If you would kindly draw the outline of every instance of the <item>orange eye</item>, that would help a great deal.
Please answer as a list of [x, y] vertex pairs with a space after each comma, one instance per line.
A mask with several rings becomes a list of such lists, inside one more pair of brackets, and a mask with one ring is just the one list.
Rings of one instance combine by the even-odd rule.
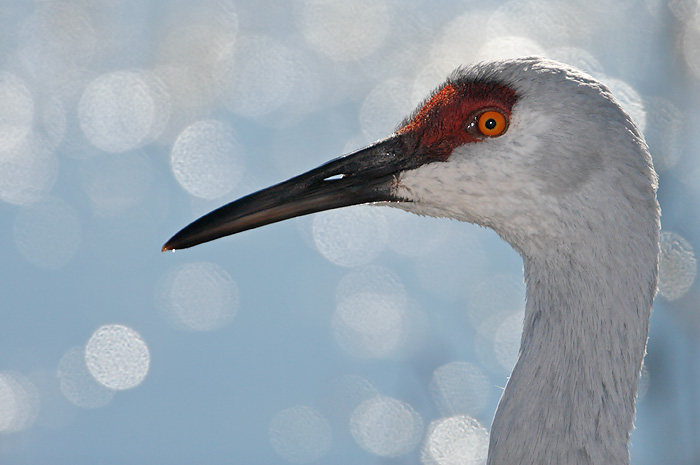
[[505, 115], [498, 111], [490, 110], [482, 113], [478, 116], [478, 120], [477, 122], [479, 131], [485, 136], [492, 137], [499, 136], [504, 133], [508, 125]]

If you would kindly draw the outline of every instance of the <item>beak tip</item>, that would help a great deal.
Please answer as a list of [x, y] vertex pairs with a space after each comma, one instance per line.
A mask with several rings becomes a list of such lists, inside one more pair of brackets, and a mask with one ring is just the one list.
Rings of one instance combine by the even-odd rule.
[[173, 252], [175, 251], [175, 247], [174, 247], [168, 242], [161, 248], [161, 252], [173, 251]]

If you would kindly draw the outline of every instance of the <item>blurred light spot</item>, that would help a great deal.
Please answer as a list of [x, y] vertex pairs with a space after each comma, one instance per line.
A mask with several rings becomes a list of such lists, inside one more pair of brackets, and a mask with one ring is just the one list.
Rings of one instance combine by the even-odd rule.
[[132, 329], [123, 325], [113, 324], [101, 326], [91, 337], [85, 347], [85, 360], [88, 369], [96, 381], [108, 388], [116, 390], [130, 389], [140, 384], [148, 372], [150, 361], [150, 354], [147, 346], [139, 334]]
[[130, 208], [137, 206], [145, 197], [151, 182], [152, 174], [152, 169], [149, 159], [141, 152], [137, 151], [114, 156], [104, 156], [94, 157], [82, 163], [80, 172], [83, 188], [89, 198], [95, 213], [100, 216], [113, 215]]
[[408, 299], [400, 279], [392, 272], [377, 265], [353, 270], [341, 280], [336, 290], [336, 307], [332, 321], [334, 335], [341, 348], [352, 355], [363, 358], [383, 358], [396, 354], [408, 344], [410, 333], [410, 314], [407, 310]]
[[168, 87], [158, 74], [152, 71], [142, 72], [141, 77], [148, 87], [149, 95], [153, 102], [153, 116], [148, 133], [141, 141], [139, 145], [143, 145], [151, 143], [158, 139], [161, 135], [168, 127], [173, 110], [173, 103]]
[[364, 449], [373, 454], [385, 457], [396, 457], [406, 454], [415, 448], [420, 441], [423, 433], [423, 422], [421, 416], [409, 405], [396, 399], [384, 396], [377, 396], [361, 403], [355, 410], [350, 419], [350, 431], [356, 442]]
[[19, 50], [21, 58], [33, 75], [47, 78], [47, 84], [54, 84], [58, 74], [66, 76], [79, 66], [87, 64], [94, 54], [98, 41], [95, 29], [92, 23], [92, 19], [83, 8], [72, 2], [47, 2], [41, 4], [24, 23], [19, 31]]
[[[287, 48], [293, 63], [293, 73], [290, 77], [291, 85], [287, 98], [278, 102], [281, 104], [272, 111], [265, 113], [263, 118], [258, 118], [259, 122], [264, 125], [276, 128], [282, 128], [291, 127], [299, 123], [305, 118], [318, 110], [321, 93], [327, 83], [323, 81], [322, 71], [315, 59], [307, 49]], [[289, 150], [285, 150], [285, 156], [289, 158]], [[299, 131], [294, 134], [299, 138]], [[326, 100], [321, 103], [328, 103]], [[258, 100], [262, 96], [257, 96]], [[265, 99], [270, 98], [265, 95]]]
[[387, 208], [383, 210], [389, 226], [389, 234], [388, 247], [398, 254], [409, 257], [416, 257], [430, 253], [444, 243], [450, 232], [450, 222], [437, 221], [406, 212], [396, 208]]
[[686, 294], [692, 285], [695, 279], [697, 271], [697, 264], [693, 248], [690, 243], [677, 233], [665, 231], [660, 235], [660, 246], [661, 252], [660, 257], [658, 290], [660, 295], [671, 301], [679, 298]]
[[15, 219], [14, 228], [14, 241], [21, 254], [31, 263], [41, 268], [48, 269], [58, 269], [67, 264], [73, 257], [79, 248], [82, 237], [82, 228], [76, 211], [62, 200], [55, 198], [47, 198], [20, 211]]
[[516, 36], [526, 37], [540, 44], [566, 44], [571, 43], [576, 39], [585, 39], [590, 33], [591, 23], [586, 16], [581, 14], [581, 9], [569, 3], [543, 0], [512, 0], [507, 2], [503, 2], [490, 17], [486, 36], [490, 39], [495, 37]]
[[[700, 158], [694, 155], [700, 152], [700, 134], [688, 129], [697, 126], [700, 122], [700, 108], [697, 109], [686, 106], [688, 108], [684, 111], [686, 120], [683, 126], [683, 135], [680, 141], [680, 155], [678, 161], [669, 174], [681, 183], [677, 185], [684, 192], [690, 194], [688, 206], [697, 204], [697, 197], [700, 192]], [[684, 202], [679, 203], [675, 201], [674, 205], [680, 205]], [[663, 176], [666, 173], [659, 173]], [[656, 156], [652, 153], [652, 157]]]
[[391, 12], [387, 3], [382, 0], [351, 0], [340, 2], [332, 0], [303, 0], [297, 13], [297, 25], [313, 48], [335, 60], [340, 61], [358, 60], [371, 54], [382, 44], [391, 26]]
[[382, 358], [392, 355], [401, 347], [405, 333], [406, 323], [405, 298], [373, 293], [359, 293], [348, 297], [339, 302], [334, 313], [332, 323], [335, 338], [339, 345], [347, 352], [353, 355], [364, 358]]
[[435, 88], [444, 81], [445, 77], [455, 69], [466, 64], [475, 62], [478, 51], [487, 36], [486, 30], [489, 14], [478, 10], [473, 10], [456, 17], [443, 27], [433, 42], [427, 62], [424, 63], [413, 84], [412, 102], [421, 102]]
[[418, 257], [416, 261], [417, 273], [423, 287], [444, 300], [455, 300], [465, 297], [468, 293], [471, 286], [480, 281], [486, 261], [483, 247], [475, 234], [471, 231], [449, 223], [450, 231], [444, 237], [440, 245], [429, 253]]
[[513, 367], [503, 368], [496, 353], [496, 347], [494, 343], [496, 335], [505, 319], [514, 313], [510, 312], [501, 312], [496, 314], [485, 317], [476, 328], [477, 332], [472, 342], [479, 366], [493, 374], [500, 376], [510, 374], [509, 370]]
[[219, 69], [222, 57], [228, 55], [235, 46], [238, 26], [238, 19], [233, 2], [216, 2], [215, 8], [209, 9], [211, 2], [205, 7], [199, 5], [190, 9], [179, 10], [178, 24], [169, 27], [169, 32], [159, 45], [158, 56], [159, 65], [156, 72], [167, 84], [168, 92], [173, 97], [174, 117], [179, 118], [193, 110], [201, 116], [222, 96], [227, 84]]
[[211, 72], [211, 68], [221, 54], [234, 45], [238, 29], [238, 18], [235, 3], [229, 0], [217, 1], [196, 7], [177, 10], [173, 13], [179, 16], [175, 18], [176, 26], [171, 28], [159, 47], [159, 59], [164, 62], [186, 64], [194, 68], [204, 68]]
[[382, 252], [386, 245], [388, 237], [388, 225], [382, 211], [371, 206], [354, 206], [347, 208], [322, 212], [314, 216], [312, 228], [315, 246], [323, 256], [336, 265], [347, 267], [353, 267], [367, 264], [373, 260]]
[[10, 149], [25, 138], [31, 128], [33, 122], [34, 112], [34, 104], [32, 96], [29, 90], [20, 78], [8, 72], [0, 72], [0, 106], [0, 152]]
[[628, 84], [622, 80], [602, 77], [603, 82], [608, 86], [610, 90], [624, 110], [630, 115], [640, 131], [644, 132], [646, 127], [646, 112], [643, 101], [639, 93]]
[[514, 366], [518, 356], [521, 341], [524, 311], [511, 314], [503, 320], [496, 331], [494, 341], [493, 340], [495, 354], [498, 361], [504, 369], [511, 371]]
[[35, 202], [47, 194], [53, 186], [58, 172], [58, 160], [55, 154], [50, 148], [42, 136], [31, 134], [22, 139], [18, 144], [6, 150], [0, 150], [0, 199], [6, 202], [17, 205], [25, 205]]
[[33, 423], [38, 415], [40, 402], [38, 393], [35, 387], [28, 378], [18, 373], [6, 371], [0, 371], [0, 433], [12, 433], [22, 431], [28, 429]]
[[377, 140], [393, 132], [406, 115], [413, 111], [414, 105], [410, 98], [411, 82], [405, 79], [389, 79], [374, 87], [363, 101], [359, 116], [361, 128], [367, 140]]
[[207, 80], [212, 77], [208, 75], [204, 77], [199, 73], [203, 70], [196, 68], [191, 68], [185, 65], [168, 63], [156, 66], [153, 71], [159, 82], [163, 83], [165, 90], [170, 97], [171, 113], [163, 131], [157, 141], [165, 145], [171, 145], [183, 128], [209, 115], [212, 109], [213, 103], [217, 98], [221, 98], [221, 88], [217, 96], [215, 88], [209, 87]]
[[36, 111], [38, 120], [37, 122], [42, 134], [46, 135], [46, 141], [53, 151], [59, 147], [64, 140], [67, 128], [67, 118], [64, 106], [60, 99], [56, 97], [52, 97], [42, 101]]
[[240, 115], [251, 118], [258, 118], [274, 111], [286, 103], [295, 81], [296, 73], [296, 64], [291, 51], [284, 45], [269, 37], [261, 36], [252, 36], [240, 39], [235, 48], [226, 55], [222, 56], [220, 66], [224, 82], [228, 85], [225, 94], [227, 108]]
[[325, 418], [317, 411], [310, 407], [302, 405], [286, 409], [276, 414], [271, 421], [269, 429], [270, 442], [277, 453], [286, 460], [292, 463], [309, 463], [317, 460], [326, 454], [330, 447], [332, 439], [331, 429]]
[[239, 292], [236, 283], [225, 270], [216, 264], [205, 262], [192, 263], [179, 265], [171, 269], [161, 281], [158, 287], [156, 296], [160, 312], [166, 320], [178, 328], [199, 331], [209, 331], [221, 328], [231, 322], [237, 311], [239, 303]]
[[695, 12], [689, 21], [687, 17], [682, 20], [685, 24], [685, 27], [682, 33], [681, 40], [681, 52], [689, 69], [696, 79], [700, 77], [700, 16]]
[[85, 136], [93, 145], [107, 152], [122, 152], [132, 149], [140, 144], [148, 137], [161, 109], [156, 107], [157, 103], [147, 79], [142, 73], [121, 71], [102, 75], [90, 83], [86, 88], [80, 100], [78, 109], [80, 124]]
[[679, 21], [684, 22], [693, 16], [697, 8], [697, 2], [694, 0], [670, 0], [664, 5], [652, 0], [647, 0], [647, 6], [651, 9], [652, 6], [658, 6], [662, 5], [667, 6], [669, 9]]
[[244, 171], [244, 156], [241, 148], [230, 126], [225, 123], [213, 120], [207, 120], [194, 123], [185, 129], [178, 137], [172, 149], [170, 159], [172, 171], [180, 185], [192, 195], [202, 198], [211, 199], [220, 197], [230, 192], [238, 183], [241, 179]]
[[84, 408], [97, 408], [105, 406], [113, 399], [115, 391], [97, 382], [88, 369], [85, 358], [85, 351], [83, 347], [73, 347], [65, 353], [58, 364], [57, 375], [59, 379], [61, 393], [72, 403], [77, 406]]
[[486, 429], [479, 424], [476, 420], [468, 416], [460, 415], [438, 420], [431, 423], [428, 429], [427, 439], [422, 451], [421, 460], [424, 465], [481, 465], [486, 463], [489, 441], [489, 435]]
[[346, 374], [332, 380], [327, 387], [322, 402], [324, 410], [332, 421], [336, 421], [344, 426], [348, 424], [351, 414], [360, 403], [368, 399], [379, 395], [378, 389], [367, 379], [357, 375], [350, 375]]
[[421, 350], [424, 343], [427, 324], [425, 316], [408, 297], [401, 281], [393, 272], [378, 266], [356, 268], [341, 280], [336, 290], [336, 308], [331, 321], [335, 338], [341, 348], [350, 354], [362, 358], [384, 358], [398, 355], [408, 356]]
[[77, 413], [70, 402], [66, 401], [65, 396], [61, 393], [56, 371], [55, 367], [40, 368], [36, 367], [29, 372], [27, 376], [35, 387], [40, 401], [40, 408], [36, 419], [33, 425], [43, 429], [47, 429], [55, 431], [67, 427], [75, 417]]
[[533, 40], [525, 36], [521, 37], [517, 36], [504, 36], [490, 39], [483, 44], [476, 58], [476, 61], [492, 60], [496, 60], [526, 56], [538, 55], [541, 56], [545, 55], [545, 50]]
[[[105, 153], [92, 144], [86, 137], [80, 125], [80, 122], [77, 116], [77, 108], [74, 108], [76, 104], [72, 104], [66, 111], [64, 132], [61, 144], [57, 148], [57, 152], [62, 158], [65, 157], [70, 159], [83, 161], [101, 155]], [[84, 85], [80, 90], [84, 90]]]
[[459, 414], [466, 414], [473, 416], [480, 414], [489, 400], [491, 383], [481, 369], [474, 365], [463, 361], [455, 361], [438, 367], [433, 374], [430, 384], [430, 390], [434, 401], [441, 415], [448, 416]]
[[478, 281], [478, 283], [469, 294], [469, 298], [468, 315], [473, 326], [478, 328], [483, 322], [494, 315], [506, 313], [510, 314], [517, 311], [523, 312], [525, 304], [525, 287], [523, 277], [514, 275], [491, 275], [487, 279]]
[[389, 296], [403, 306], [407, 300], [406, 291], [399, 277], [393, 272], [386, 268], [378, 266], [369, 266], [355, 269], [346, 275], [340, 282], [336, 290], [336, 302], [340, 303], [345, 300], [359, 294], [379, 294]]
[[683, 151], [681, 144], [687, 128], [686, 124], [687, 119], [683, 112], [668, 100], [658, 97], [649, 97], [647, 101], [647, 106], [648, 123], [644, 135], [653, 157], [654, 167], [658, 173], [674, 167], [680, 158]]

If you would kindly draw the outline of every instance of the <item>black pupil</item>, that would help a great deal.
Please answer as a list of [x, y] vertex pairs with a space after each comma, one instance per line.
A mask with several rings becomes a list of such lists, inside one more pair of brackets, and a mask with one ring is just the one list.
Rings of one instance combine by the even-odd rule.
[[497, 124], [497, 122], [495, 119], [491, 118], [485, 122], [485, 126], [488, 130], [492, 130], [496, 128]]

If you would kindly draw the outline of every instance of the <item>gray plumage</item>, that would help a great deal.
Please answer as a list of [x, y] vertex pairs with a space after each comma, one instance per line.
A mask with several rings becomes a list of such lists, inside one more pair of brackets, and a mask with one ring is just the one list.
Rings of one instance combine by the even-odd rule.
[[656, 199], [656, 178], [644, 138], [607, 89], [589, 76], [557, 63], [534, 57], [483, 64], [457, 71], [452, 79], [492, 79], [512, 87], [519, 95], [506, 136], [456, 147], [447, 162], [424, 165], [399, 177], [396, 194], [414, 201], [395, 205], [420, 214], [452, 217], [492, 228], [523, 256], [527, 301], [519, 356], [498, 407], [491, 430], [488, 465], [524, 464], [613, 465], [629, 463], [628, 444], [635, 411], [634, 406], [657, 279], [659, 222], [660, 211]]

